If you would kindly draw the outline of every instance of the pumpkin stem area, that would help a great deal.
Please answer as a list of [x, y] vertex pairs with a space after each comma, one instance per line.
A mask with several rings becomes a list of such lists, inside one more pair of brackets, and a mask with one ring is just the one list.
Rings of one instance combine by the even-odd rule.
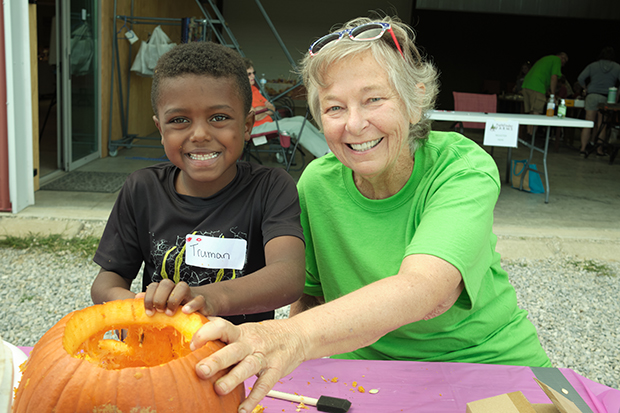
[[[180, 310], [172, 317], [159, 313], [150, 317], [145, 314], [143, 300], [139, 299], [129, 299], [109, 302], [101, 305], [95, 305], [73, 314], [66, 324], [63, 339], [63, 345], [68, 354], [76, 358], [83, 359], [104, 369], [115, 370], [126, 368], [151, 367], [162, 365], [191, 353], [189, 346], [192, 335], [208, 320], [199, 314], [182, 314]], [[126, 333], [122, 340], [106, 338], [105, 333], [111, 330], [122, 330]]]

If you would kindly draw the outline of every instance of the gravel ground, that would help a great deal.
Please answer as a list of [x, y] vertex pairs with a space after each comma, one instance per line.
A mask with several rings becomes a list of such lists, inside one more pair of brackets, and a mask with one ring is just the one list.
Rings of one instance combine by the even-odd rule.
[[[529, 311], [529, 318], [537, 327], [541, 341], [555, 367], [567, 367], [588, 378], [616, 389], [620, 388], [620, 332], [618, 315], [620, 311], [618, 292], [620, 288], [620, 263], [613, 261], [580, 261], [570, 257], [555, 257], [545, 260], [527, 260], [503, 261], [517, 292], [520, 306]], [[90, 286], [99, 268], [88, 259], [81, 259], [69, 254], [53, 254], [32, 250], [17, 250], [0, 248], [0, 300], [2, 308], [0, 315], [0, 336], [6, 341], [19, 346], [33, 346], [46, 331], [68, 312], [91, 305]], [[278, 317], [286, 316], [288, 308], [278, 311]]]

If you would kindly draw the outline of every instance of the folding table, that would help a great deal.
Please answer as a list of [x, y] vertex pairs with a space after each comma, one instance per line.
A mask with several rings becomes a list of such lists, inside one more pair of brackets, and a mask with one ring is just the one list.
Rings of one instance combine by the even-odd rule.
[[[612, 164], [617, 155], [620, 148], [618, 143], [611, 143], [610, 140], [611, 132], [613, 128], [620, 126], [620, 103], [599, 103], [598, 108], [599, 112], [602, 116], [602, 121], [594, 138], [594, 145], [587, 151], [585, 156], [586, 158], [599, 147], [607, 147], [610, 152], [609, 164]], [[600, 137], [601, 131], [605, 128], [605, 136]]]
[[[500, 113], [466, 112], [457, 111], [430, 110], [427, 115], [430, 119], [440, 121], [465, 122], [463, 121], [474, 122], [502, 121], [516, 121], [521, 125], [534, 125], [531, 142], [527, 142], [519, 138], [517, 141], [531, 149], [528, 164], [531, 164], [534, 152], [537, 151], [543, 153], [543, 166], [545, 181], [545, 203], [549, 203], [549, 182], [547, 168], [547, 158], [550, 134], [551, 127], [592, 128], [594, 123], [590, 121], [565, 117], [561, 118], [554, 116], [553, 117], [541, 115]], [[536, 126], [547, 126], [547, 132], [543, 149], [535, 145]], [[506, 182], [510, 182], [511, 148], [508, 148], [508, 153], [506, 169]]]
[[[343, 360], [324, 358], [304, 362], [291, 373], [276, 383], [274, 390], [315, 398], [321, 395], [346, 399], [352, 402], [349, 413], [400, 413], [405, 412], [428, 413], [464, 413], [469, 402], [510, 392], [521, 391], [530, 403], [551, 404], [550, 400], [533, 378], [538, 379], [563, 394], [577, 405], [583, 413], [617, 413], [620, 408], [620, 391], [588, 379], [567, 368], [548, 368], [485, 364], [433, 362], [357, 360]], [[298, 403], [265, 397], [260, 403], [267, 412], [317, 412], [315, 407], [300, 407]], [[246, 395], [254, 385], [257, 377], [253, 376], [245, 381]], [[20, 347], [28, 355], [33, 347]]]

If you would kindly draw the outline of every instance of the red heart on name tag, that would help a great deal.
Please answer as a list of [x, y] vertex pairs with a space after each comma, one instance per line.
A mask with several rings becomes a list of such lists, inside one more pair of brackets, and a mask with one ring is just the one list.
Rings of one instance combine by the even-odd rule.
[[197, 241], [200, 242], [201, 240], [201, 238], [197, 238]]
[[192, 237], [187, 237], [187, 240], [188, 242], [192, 240]]

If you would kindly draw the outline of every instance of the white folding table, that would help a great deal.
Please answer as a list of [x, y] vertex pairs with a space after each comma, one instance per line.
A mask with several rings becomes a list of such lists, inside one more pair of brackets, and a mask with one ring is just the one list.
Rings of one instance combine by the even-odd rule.
[[[524, 114], [471, 112], [435, 110], [430, 110], [427, 115], [430, 119], [438, 121], [467, 122], [510, 121], [516, 121], [521, 125], [534, 125], [531, 142], [527, 142], [521, 139], [517, 141], [530, 149], [530, 156], [527, 165], [531, 164], [533, 156], [535, 150], [543, 154], [543, 166], [545, 181], [545, 203], [549, 202], [549, 182], [547, 170], [547, 158], [551, 126], [553, 127], [593, 128], [593, 122], [574, 118], [538, 115]], [[545, 141], [544, 148], [537, 147], [535, 144], [536, 126], [547, 126], [547, 131]], [[506, 182], [510, 182], [511, 148], [508, 148], [508, 152], [506, 172]]]

